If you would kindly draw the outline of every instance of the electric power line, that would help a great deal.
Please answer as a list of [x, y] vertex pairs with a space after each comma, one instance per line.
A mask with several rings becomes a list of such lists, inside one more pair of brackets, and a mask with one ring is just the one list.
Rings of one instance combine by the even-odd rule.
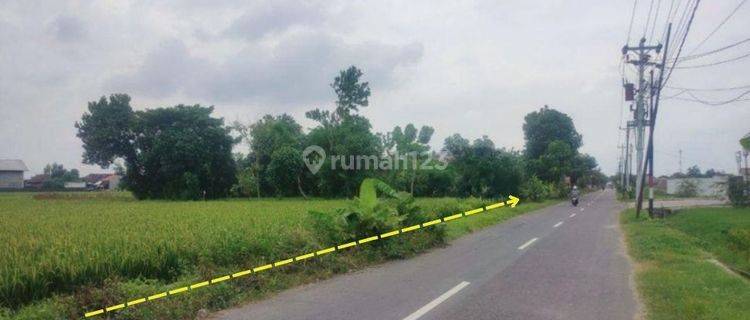
[[710, 32], [708, 36], [707, 36], [697, 45], [693, 48], [689, 54], [691, 54], [700, 47], [718, 31], [745, 3], [748, 0], [742, 0], [732, 11], [728, 16], [724, 18], [720, 24]]
[[638, 1], [636, 0], [634, 2], [634, 3], [631, 15], [630, 24], [628, 29], [628, 33], [626, 43], [629, 43], [630, 41], [631, 34], [634, 20], [636, 9]]
[[645, 38], [651, 20], [651, 16], [653, 8], [654, 2], [655, 1], [651, 0], [650, 3], [649, 10], [647, 16], [646, 24], [645, 24], [643, 32], [642, 37]]
[[[675, 47], [682, 35], [688, 19], [691, 5], [693, 2], [692, 0], [687, 2], [682, 11], [682, 15], [681, 15], [678, 23], [674, 33], [675, 37], [673, 37], [669, 44], [670, 47]], [[672, 51], [669, 58], [671, 59], [672, 56], [674, 56], [676, 51]], [[677, 11], [679, 11], [679, 4], [678, 9], [675, 13], [675, 18], [677, 15]]]
[[669, 86], [665, 86], [665, 88], [677, 90], [681, 90], [698, 92], [705, 91], [729, 91], [742, 89], [746, 89], [750, 88], [750, 85], [743, 85], [745, 86], [741, 86], [722, 88], [689, 88], [679, 87]]
[[700, 0], [697, 0], [694, 5], [689, 19], [686, 26], [685, 31], [680, 44], [675, 58], [671, 68], [669, 70], [667, 76], [661, 84], [660, 82], [659, 89], [661, 89], [667, 83], [671, 76], [678, 61], [686, 40], [688, 34], [696, 13], [698, 7], [700, 3]]
[[[669, 24], [672, 20], [673, 19], [672, 14], [674, 8], [675, 0], [672, 0], [670, 4], [669, 9], [666, 16], [666, 25], [668, 26]], [[662, 43], [665, 38], [667, 30], [667, 27], [665, 26], [662, 36], [661, 35]]]
[[743, 99], [745, 96], [750, 95], [750, 90], [748, 90], [735, 97], [727, 100], [719, 101], [708, 101], [703, 99], [696, 96], [690, 91], [684, 91], [692, 98], [678, 97], [672, 97], [671, 99], [686, 101], [694, 102], [703, 104], [711, 106], [719, 106], [741, 101], [750, 101], [750, 99]]
[[656, 11], [654, 16], [654, 20], [652, 25], [651, 32], [649, 38], [649, 39], [653, 39], [654, 32], [656, 28], [657, 21], [658, 21], [661, 4], [661, 0], [658, 0], [657, 3]]
[[692, 60], [720, 52], [737, 46], [745, 43], [750, 42], [750, 38], [749, 38], [742, 40], [723, 47], [712, 50], [697, 54], [687, 56], [683, 57], [681, 61], [687, 61]]
[[703, 64], [699, 65], [681, 66], [673, 67], [673, 69], [691, 69], [709, 67], [719, 65], [736, 61], [741, 60], [745, 58], [750, 57], [750, 53], [746, 53], [746, 54], [726, 60], [718, 61], [711, 63]]

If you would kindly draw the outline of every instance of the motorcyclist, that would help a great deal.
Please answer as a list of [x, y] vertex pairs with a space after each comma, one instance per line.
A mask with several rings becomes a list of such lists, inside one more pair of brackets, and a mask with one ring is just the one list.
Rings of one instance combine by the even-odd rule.
[[570, 193], [570, 198], [573, 205], [577, 205], [577, 204], [579, 197], [580, 194], [578, 189], [577, 186], [574, 185]]

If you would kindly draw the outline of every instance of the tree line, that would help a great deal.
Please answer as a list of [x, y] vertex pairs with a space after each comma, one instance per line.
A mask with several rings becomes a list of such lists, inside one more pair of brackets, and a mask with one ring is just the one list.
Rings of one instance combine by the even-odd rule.
[[[331, 109], [319, 108], [308, 111], [305, 116], [317, 124], [307, 131], [289, 114], [266, 115], [255, 122], [226, 124], [223, 119], [212, 117], [213, 107], [183, 105], [134, 111], [127, 94], [114, 94], [89, 103], [88, 110], [75, 125], [84, 148], [83, 162], [108, 167], [120, 159], [124, 161], [123, 184], [139, 199], [193, 199], [229, 197], [353, 197], [364, 178], [376, 178], [415, 196], [497, 197], [501, 195], [518, 194], [534, 200], [566, 194], [570, 184], [601, 185], [606, 179], [598, 169], [595, 158], [578, 152], [583, 140], [569, 116], [546, 106], [527, 115], [524, 122], [525, 150], [519, 151], [498, 147], [486, 136], [471, 141], [456, 133], [446, 138], [441, 149], [433, 151], [430, 145], [435, 129], [428, 125], [405, 124], [383, 133], [374, 133], [370, 121], [358, 112], [369, 105], [370, 87], [357, 67], [352, 66], [339, 72], [331, 86], [337, 98]], [[339, 160], [343, 166], [352, 155], [366, 155], [395, 164], [405, 155], [411, 155], [405, 166], [344, 171], [331, 161]], [[328, 157], [308, 160], [312, 162], [320, 161], [318, 171], [314, 173], [305, 166], [304, 149], [313, 145], [321, 148]], [[248, 153], [233, 153], [233, 145], [248, 144]], [[329, 155], [344, 155], [341, 159]]]

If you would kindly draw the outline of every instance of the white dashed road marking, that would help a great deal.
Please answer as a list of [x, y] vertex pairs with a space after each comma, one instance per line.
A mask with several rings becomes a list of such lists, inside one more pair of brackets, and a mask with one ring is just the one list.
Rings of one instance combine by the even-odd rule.
[[563, 224], [563, 222], [561, 221], [557, 223], [552, 227], [555, 228], [556, 228]]
[[534, 243], [534, 242], [538, 240], [536, 237], [528, 241], [522, 245], [518, 247], [518, 250], [523, 250]]
[[470, 284], [469, 282], [463, 281], [440, 296], [421, 308], [416, 311], [402, 320], [415, 320], [419, 318], [441, 303], [443, 302]]

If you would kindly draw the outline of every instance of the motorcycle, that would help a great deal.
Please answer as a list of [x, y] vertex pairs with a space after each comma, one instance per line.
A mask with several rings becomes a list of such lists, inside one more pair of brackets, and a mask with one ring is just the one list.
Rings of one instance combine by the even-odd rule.
[[573, 197], [571, 200], [571, 202], [573, 206], [577, 206], [579, 201], [578, 197]]

